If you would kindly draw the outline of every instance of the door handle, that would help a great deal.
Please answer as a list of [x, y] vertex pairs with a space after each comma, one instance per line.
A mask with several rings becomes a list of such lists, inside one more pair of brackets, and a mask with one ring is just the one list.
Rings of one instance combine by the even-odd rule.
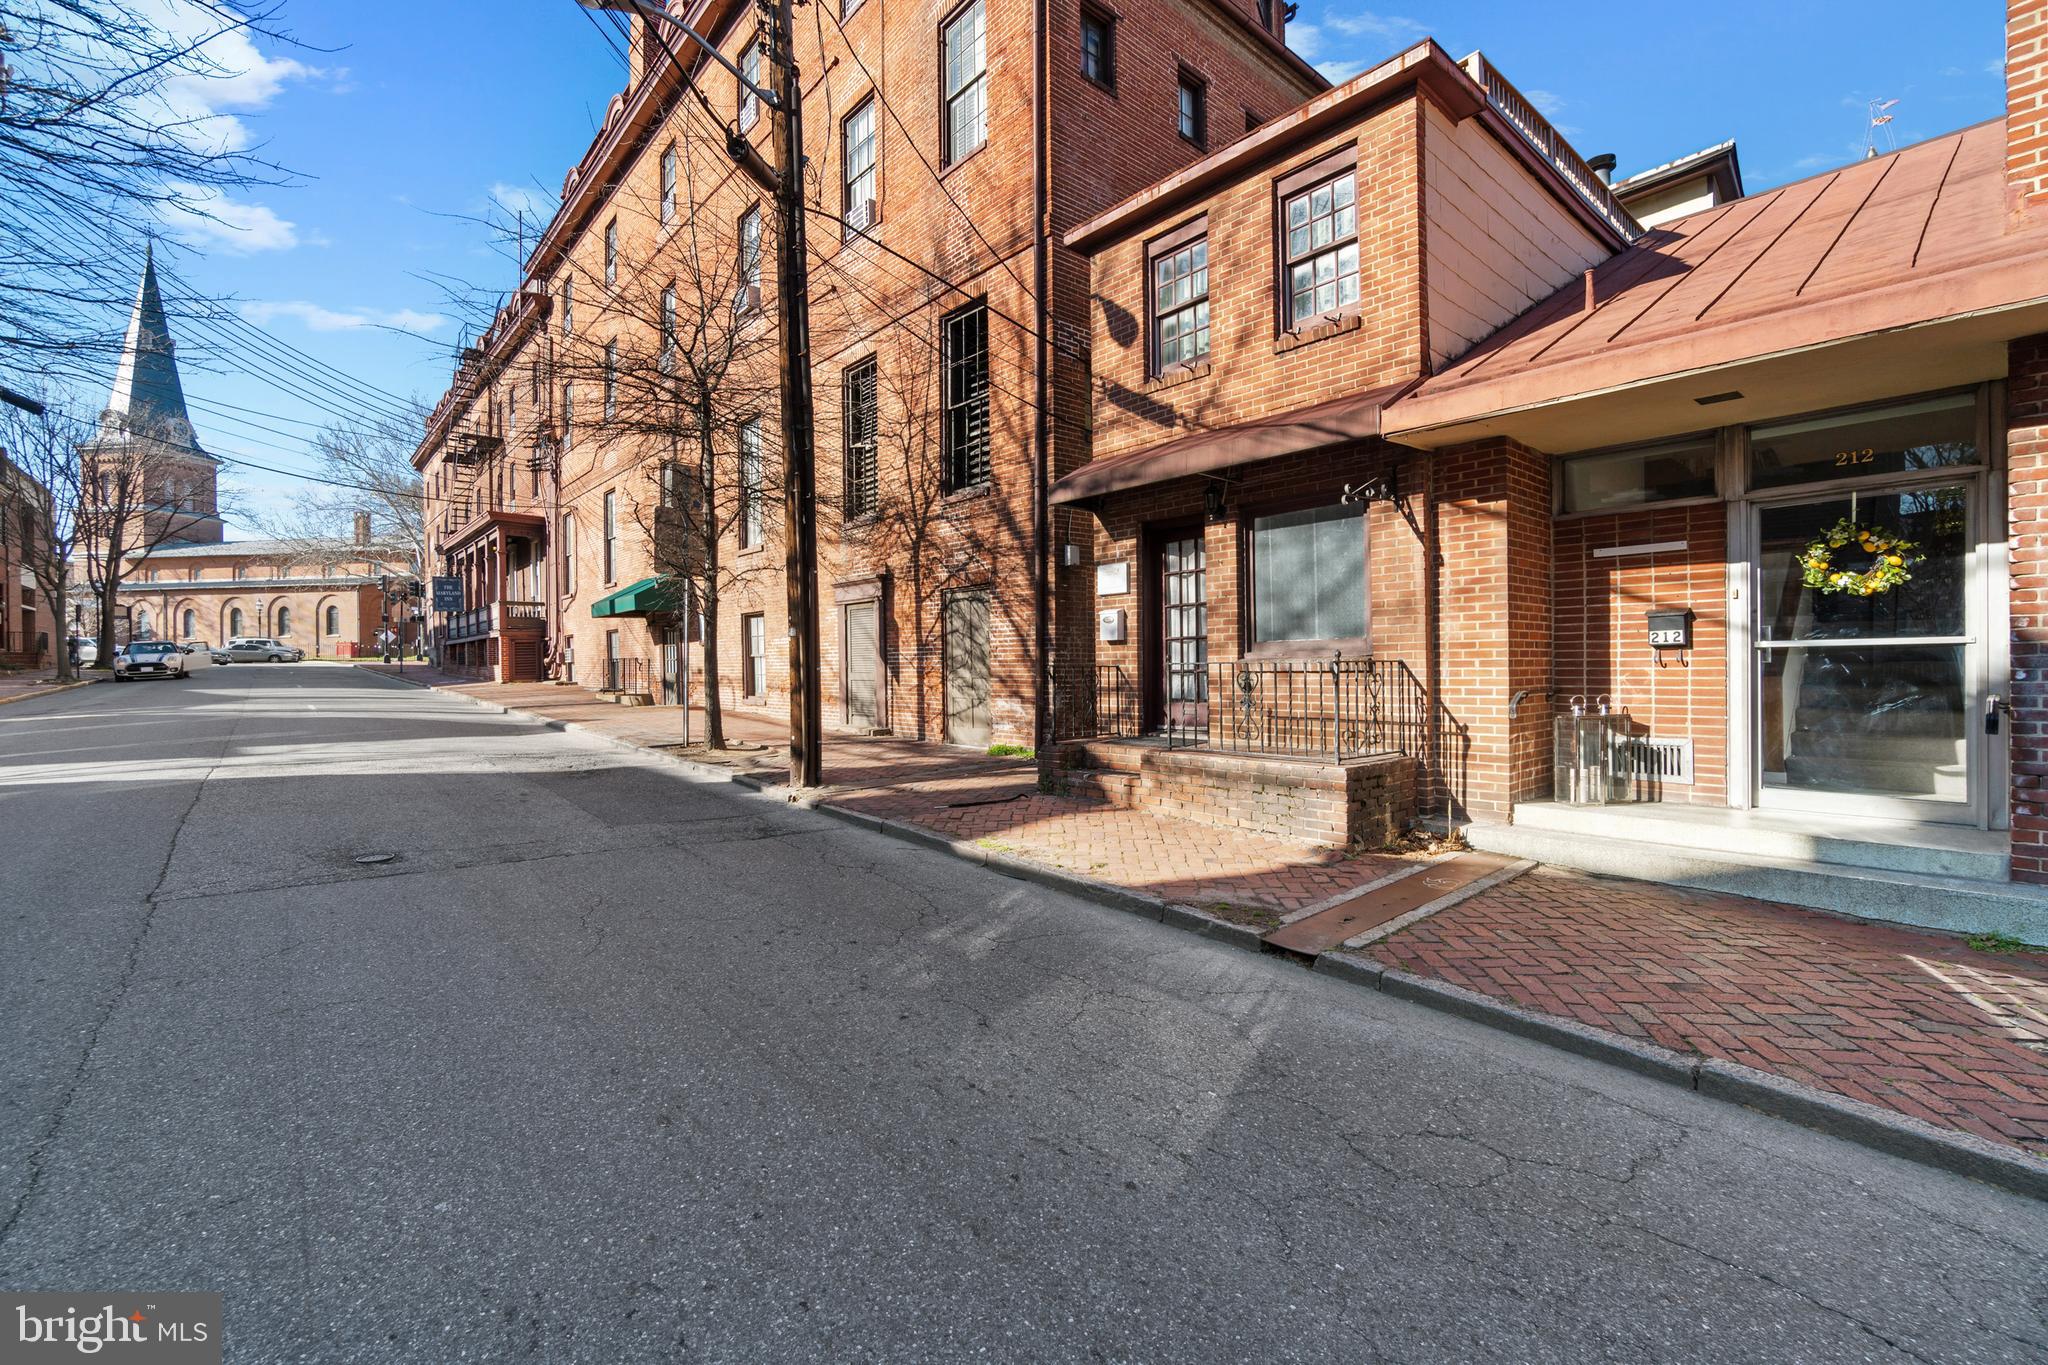
[[1985, 710], [1985, 734], [1996, 735], [2001, 733], [2001, 716], [2002, 698], [1996, 694], [1987, 695]]

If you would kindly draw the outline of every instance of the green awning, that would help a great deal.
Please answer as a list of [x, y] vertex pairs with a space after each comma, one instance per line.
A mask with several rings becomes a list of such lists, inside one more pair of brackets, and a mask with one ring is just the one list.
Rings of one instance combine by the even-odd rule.
[[592, 603], [591, 613], [594, 618], [621, 617], [643, 617], [652, 613], [676, 611], [680, 609], [682, 598], [681, 585], [674, 580], [658, 577], [651, 577], [638, 581]]

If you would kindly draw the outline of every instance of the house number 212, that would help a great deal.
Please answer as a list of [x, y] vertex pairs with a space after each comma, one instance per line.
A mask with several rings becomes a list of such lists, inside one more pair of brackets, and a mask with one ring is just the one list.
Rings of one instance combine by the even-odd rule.
[[1874, 448], [1867, 448], [1860, 450], [1838, 451], [1833, 458], [1835, 467], [1841, 468], [1874, 463]]

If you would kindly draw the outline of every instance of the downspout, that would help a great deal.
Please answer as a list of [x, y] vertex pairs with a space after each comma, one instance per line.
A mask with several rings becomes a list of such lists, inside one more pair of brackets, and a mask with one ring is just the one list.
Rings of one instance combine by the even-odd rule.
[[1052, 673], [1050, 604], [1050, 449], [1049, 318], [1051, 223], [1048, 113], [1051, 39], [1046, 0], [1033, 0], [1033, 209], [1037, 223], [1034, 241], [1036, 446], [1032, 488], [1032, 540], [1034, 612], [1034, 748], [1042, 760], [1051, 748], [1050, 693]]

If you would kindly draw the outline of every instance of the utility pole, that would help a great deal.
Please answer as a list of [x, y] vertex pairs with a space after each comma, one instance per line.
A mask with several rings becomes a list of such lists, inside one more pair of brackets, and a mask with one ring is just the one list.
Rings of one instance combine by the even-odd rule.
[[790, 783], [793, 788], [817, 787], [822, 782], [822, 713], [818, 671], [820, 640], [817, 594], [814, 413], [811, 373], [803, 175], [802, 90], [794, 55], [792, 0], [770, 0], [774, 7], [770, 51], [779, 80], [777, 105], [772, 112], [772, 149], [777, 177], [778, 308], [782, 332], [780, 373], [785, 455], [784, 488], [790, 694]]
[[[780, 361], [781, 420], [784, 442], [784, 494], [790, 690], [790, 783], [797, 788], [820, 786], [822, 774], [815, 486], [814, 407], [811, 373], [803, 175], [802, 87], [794, 57], [793, 0], [755, 0], [769, 24], [769, 56], [775, 89], [763, 91], [709, 40], [667, 8], [666, 0], [578, 0], [585, 8], [633, 13], [647, 23], [679, 31], [756, 95], [770, 112], [772, 166], [766, 165], [737, 129], [727, 128], [727, 152], [742, 171], [775, 198], [777, 221], [777, 300], [782, 343]], [[688, 66], [664, 39], [663, 46], [683, 84], [689, 81]]]

